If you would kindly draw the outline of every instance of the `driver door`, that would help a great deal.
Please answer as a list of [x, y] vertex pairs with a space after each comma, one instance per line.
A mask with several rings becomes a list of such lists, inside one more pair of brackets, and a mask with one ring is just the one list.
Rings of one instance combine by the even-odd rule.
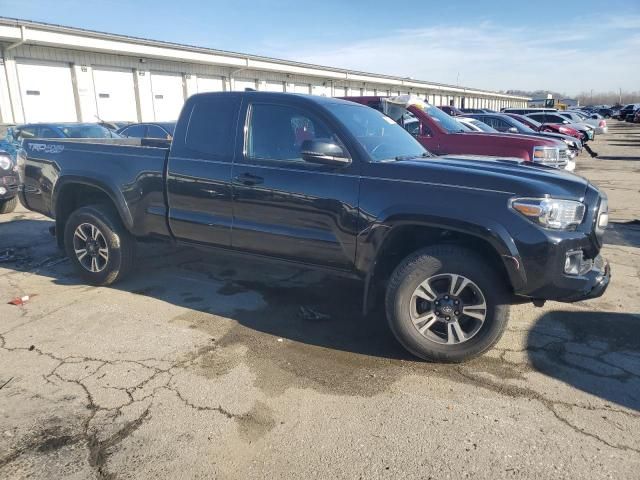
[[233, 166], [233, 214], [232, 247], [260, 254], [347, 270], [354, 267], [358, 221], [359, 165], [356, 160], [346, 166], [319, 165], [304, 161], [301, 156], [301, 145], [304, 140], [325, 139], [340, 142], [336, 130], [319, 114], [314, 114], [307, 105], [302, 109], [284, 100], [274, 103], [256, 101], [247, 104], [243, 113], [246, 123], [241, 155], [237, 156]]

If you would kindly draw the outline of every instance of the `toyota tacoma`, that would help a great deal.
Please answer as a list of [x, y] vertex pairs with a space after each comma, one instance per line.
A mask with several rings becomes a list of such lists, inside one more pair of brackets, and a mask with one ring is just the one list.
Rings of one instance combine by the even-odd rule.
[[26, 207], [55, 219], [55, 235], [83, 279], [92, 285], [109, 285], [122, 279], [133, 268], [137, 239], [152, 237], [208, 249], [233, 250], [259, 258], [268, 257], [320, 268], [359, 279], [364, 283], [362, 305], [365, 313], [378, 303], [383, 304], [390, 329], [405, 348], [423, 359], [447, 362], [463, 361], [485, 352], [498, 341], [506, 327], [511, 303], [552, 301], [571, 302], [600, 296], [608, 286], [611, 270], [599, 253], [608, 219], [607, 196], [585, 179], [568, 172], [520, 160], [459, 155], [433, 156], [394, 120], [369, 107], [337, 99], [268, 92], [225, 92], [193, 95], [185, 103], [171, 142], [141, 139], [73, 140], [25, 139], [18, 160], [23, 187], [20, 196]]

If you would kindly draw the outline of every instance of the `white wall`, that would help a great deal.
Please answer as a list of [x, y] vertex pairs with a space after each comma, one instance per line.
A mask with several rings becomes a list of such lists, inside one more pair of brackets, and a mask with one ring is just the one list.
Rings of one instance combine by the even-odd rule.
[[[449, 104], [446, 89], [422, 89], [417, 86], [410, 88], [401, 86], [399, 81], [381, 79], [380, 85], [371, 81], [371, 77], [348, 80], [316, 76], [305, 73], [285, 73], [274, 70], [246, 69], [239, 65], [219, 65], [147, 59], [130, 56], [24, 44], [5, 53], [4, 63], [0, 63], [0, 120], [7, 123], [31, 121], [44, 118], [30, 113], [33, 109], [25, 92], [21, 91], [17, 65], [21, 62], [37, 62], [68, 66], [72, 87], [71, 96], [67, 90], [61, 94], [66, 106], [62, 108], [48, 108], [56, 121], [72, 118], [72, 109], [79, 121], [94, 121], [97, 115], [104, 119], [150, 121], [164, 119], [177, 115], [184, 100], [194, 93], [209, 91], [243, 90], [250, 87], [263, 91], [282, 91], [329, 96], [392, 95], [410, 92], [419, 95], [435, 105]], [[497, 104], [496, 100], [485, 94], [477, 98], [478, 104]], [[113, 72], [114, 84], [109, 92], [104, 91], [109, 74], [103, 72]], [[522, 105], [523, 101], [505, 99], [504, 105]], [[468, 94], [466, 104], [470, 106], [475, 96]], [[25, 118], [23, 102], [27, 102], [27, 116], [32, 118]], [[114, 109], [118, 111], [120, 118], [107, 118], [115, 115]], [[110, 97], [100, 97], [101, 93]]]

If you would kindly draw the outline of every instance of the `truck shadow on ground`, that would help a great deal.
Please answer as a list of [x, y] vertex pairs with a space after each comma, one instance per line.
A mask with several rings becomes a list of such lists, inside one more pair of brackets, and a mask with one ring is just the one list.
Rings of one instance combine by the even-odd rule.
[[611, 222], [605, 232], [605, 237], [604, 239], [605, 245], [614, 245], [630, 247], [640, 247], [640, 221], [636, 220], [628, 222]]
[[[175, 249], [156, 245], [166, 253], [158, 255], [143, 255], [140, 259], [140, 272], [153, 271], [154, 282], [136, 275], [115, 287], [146, 295], [207, 314], [231, 318], [252, 332], [243, 332], [244, 337], [259, 332], [309, 345], [382, 358], [416, 360], [397, 343], [387, 327], [381, 307], [363, 317], [362, 308], [363, 287], [358, 281], [294, 265], [284, 264], [224, 253], [212, 253], [181, 247]], [[191, 315], [186, 315], [185, 320], [192, 319], [197, 328], [206, 328], [206, 324]]]
[[580, 390], [631, 409], [640, 410], [640, 337], [634, 334], [640, 321], [640, 314], [591, 311], [567, 311], [559, 310], [546, 313], [540, 317], [528, 334], [527, 343], [528, 356], [533, 367], [538, 371]]
[[636, 157], [637, 156], [598, 156], [597, 159], [600, 160], [611, 160], [630, 161], [640, 161], [640, 156]]

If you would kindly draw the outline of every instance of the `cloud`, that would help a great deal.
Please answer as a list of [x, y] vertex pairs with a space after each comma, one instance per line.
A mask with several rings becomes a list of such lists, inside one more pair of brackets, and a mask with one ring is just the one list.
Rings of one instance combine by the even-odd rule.
[[631, 31], [640, 21], [640, 16], [608, 17], [600, 21], [586, 22], [582, 20], [574, 26], [557, 28], [540, 26], [503, 28], [486, 21], [477, 25], [444, 25], [388, 30], [375, 37], [348, 43], [323, 43], [319, 46], [297, 44], [294, 48], [278, 52], [279, 55], [305, 62], [371, 72], [403, 76], [443, 83], [456, 84], [458, 76], [460, 85], [495, 90], [519, 89], [526, 90], [547, 89], [572, 94], [593, 89], [597, 91], [622, 90], [637, 90], [640, 73], [640, 56], [638, 52], [638, 35]]

